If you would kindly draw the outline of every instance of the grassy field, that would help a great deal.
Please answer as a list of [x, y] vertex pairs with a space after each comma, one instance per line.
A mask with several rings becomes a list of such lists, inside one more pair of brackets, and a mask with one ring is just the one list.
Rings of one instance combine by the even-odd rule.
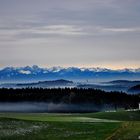
[[88, 116], [92, 118], [108, 119], [114, 120], [127, 121], [140, 121], [140, 110], [138, 111], [125, 111], [111, 112], [105, 112], [93, 113], [87, 114], [84, 116], [88, 117]]
[[138, 140], [138, 136], [140, 135], [140, 113], [139, 111], [133, 112], [127, 112], [121, 111], [123, 112], [105, 112], [99, 113], [77, 114], [63, 114], [33, 113], [0, 113], [0, 140]]

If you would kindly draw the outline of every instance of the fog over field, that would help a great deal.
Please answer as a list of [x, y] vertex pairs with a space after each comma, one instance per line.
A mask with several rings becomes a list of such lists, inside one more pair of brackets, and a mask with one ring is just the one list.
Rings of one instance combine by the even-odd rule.
[[94, 112], [103, 110], [108, 108], [108, 109], [110, 108], [106, 105], [102, 106], [98, 106], [94, 104], [69, 104], [61, 103], [57, 104], [53, 103], [37, 102], [24, 102], [12, 103], [8, 102], [6, 103], [0, 103], [0, 112], [47, 112], [45, 113], [50, 112], [78, 112], [76, 113], [81, 112]]

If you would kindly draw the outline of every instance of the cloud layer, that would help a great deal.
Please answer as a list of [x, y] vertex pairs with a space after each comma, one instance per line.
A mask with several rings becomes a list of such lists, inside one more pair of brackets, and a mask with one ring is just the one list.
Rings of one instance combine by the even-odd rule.
[[140, 45], [140, 0], [128, 0], [124, 1], [120, 0], [71, 0], [72, 1], [66, 0], [23, 0], [0, 0], [0, 68], [8, 65], [19, 66], [36, 64], [42, 66], [52, 66], [56, 65], [65, 66], [85, 66], [89, 67], [93, 66], [117, 68], [124, 67], [140, 67], [140, 58], [139, 54], [140, 50], [139, 43]]

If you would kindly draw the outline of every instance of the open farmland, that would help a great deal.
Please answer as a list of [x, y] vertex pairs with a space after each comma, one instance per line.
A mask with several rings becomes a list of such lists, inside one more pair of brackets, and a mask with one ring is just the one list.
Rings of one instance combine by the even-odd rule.
[[[64, 114], [34, 113], [0, 113], [0, 139], [3, 140], [20, 140], [18, 139], [25, 140], [23, 139], [30, 140], [64, 140], [62, 139], [69, 140], [73, 140], [77, 139], [82, 140], [112, 140], [112, 139], [116, 140], [120, 139], [121, 140], [137, 140], [140, 133], [140, 122], [139, 120], [140, 112], [138, 111], [134, 112], [112, 112], [115, 113], [109, 112], [98, 113], [80, 114]], [[133, 121], [132, 119], [128, 121], [128, 119], [130, 115], [133, 117]], [[118, 114], [120, 114], [120, 118], [122, 118], [122, 120], [118, 118]]]

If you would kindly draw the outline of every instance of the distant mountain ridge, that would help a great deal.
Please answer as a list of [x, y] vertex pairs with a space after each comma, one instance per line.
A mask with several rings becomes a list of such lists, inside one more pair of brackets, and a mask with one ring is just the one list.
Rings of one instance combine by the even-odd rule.
[[127, 91], [130, 93], [139, 93], [140, 95], [140, 82], [139, 84], [132, 87]]
[[140, 81], [138, 80], [134, 81], [126, 80], [115, 80], [113, 81], [107, 82], [105, 83], [112, 84], [122, 84], [120, 85], [127, 84], [132, 84], [137, 85], [135, 84], [140, 84]]
[[6, 83], [0, 84], [0, 88], [15, 88], [13, 89], [19, 88], [17, 89], [26, 88], [58, 88], [80, 88], [89, 89], [87, 88], [94, 89], [98, 89], [103, 90], [107, 92], [113, 91], [124, 92], [129, 94], [130, 93], [135, 94], [140, 93], [140, 81], [135, 81], [121, 80], [117, 80], [108, 82], [92, 83], [78, 82], [74, 82], [69, 80], [61, 79], [57, 79], [59, 80], [42, 81], [35, 82], [21, 83]]
[[115, 81], [104, 82], [92, 84], [79, 84], [78, 87], [81, 88], [89, 88], [100, 89], [108, 92], [112, 91], [116, 91], [130, 93], [137, 94], [135, 93], [140, 93], [140, 89], [139, 91], [137, 90], [133, 90], [133, 93], [132, 91], [131, 93], [132, 90], [130, 90], [131, 88], [137, 86], [135, 85], [140, 85], [140, 81], [136, 80], [138, 81], [121, 80], [113, 80]]
[[38, 67], [38, 66], [35, 65], [31, 67], [30, 66], [22, 67], [7, 67], [0, 70], [0, 82], [22, 82], [24, 81], [28, 82], [39, 81], [52, 80], [61, 79], [80, 80], [86, 80], [105, 81], [103, 80], [107, 81], [119, 79], [134, 80], [139, 80], [140, 78], [140, 68], [136, 69], [128, 69], [114, 70], [103, 68], [83, 68], [71, 67], [65, 68], [61, 67], [43, 68]]
[[16, 84], [19, 85], [37, 85], [41, 84], [52, 85], [62, 85], [73, 84], [73, 82], [71, 81], [66, 80], [62, 79], [58, 79], [60, 80], [46, 81], [40, 81], [35, 83], [31, 83], [23, 84], [25, 83], [21, 84]]
[[16, 83], [18, 84], [14, 83], [10, 84], [11, 83], [7, 84], [6, 83], [4, 84], [0, 84], [0, 88], [55, 88], [55, 87], [57, 88], [62, 87], [60, 88], [67, 87], [73, 87], [74, 85], [73, 81], [63, 80], [65, 79], [60, 79], [58, 80], [47, 81], [43, 81], [28, 83]]

